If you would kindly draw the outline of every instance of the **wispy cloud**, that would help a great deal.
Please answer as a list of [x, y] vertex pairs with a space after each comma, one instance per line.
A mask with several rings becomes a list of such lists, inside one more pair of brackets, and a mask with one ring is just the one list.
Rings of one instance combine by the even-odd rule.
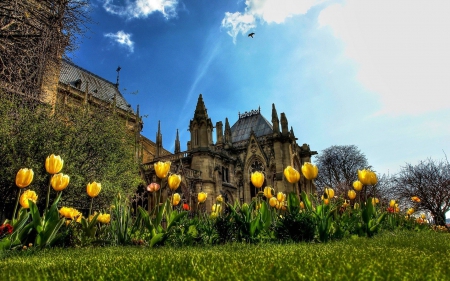
[[223, 20], [222, 21], [222, 27], [228, 29], [228, 34], [233, 38], [233, 42], [236, 43], [236, 38], [239, 33], [244, 35], [251, 29], [255, 28], [257, 25], [257, 21], [269, 23], [275, 23], [279, 24], [284, 22], [288, 18], [297, 15], [305, 14], [312, 7], [325, 1], [321, 0], [246, 0], [245, 3], [246, 7], [244, 12], [233, 12], [235, 13], [226, 12]]
[[129, 49], [130, 53], [134, 51], [134, 43], [131, 39], [132, 34], [129, 34], [122, 31], [118, 31], [117, 33], [110, 33], [104, 34], [104, 36], [112, 39], [117, 43]]
[[407, 114], [419, 114], [430, 111], [450, 108], [450, 72], [449, 68], [450, 62], [450, 33], [442, 31], [442, 26], [450, 26], [450, 2], [446, 1], [387, 1], [372, 1], [348, 0], [344, 3], [332, 5], [325, 8], [319, 16], [319, 23], [324, 27], [331, 28], [334, 35], [345, 43], [345, 55], [358, 63], [358, 80], [368, 89], [378, 94], [382, 103], [382, 108], [378, 114], [388, 114], [392, 115]]
[[176, 9], [178, 4], [178, 0], [135, 0], [131, 2], [127, 0], [124, 5], [118, 5], [114, 4], [114, 0], [106, 0], [103, 6], [106, 11], [112, 14], [118, 15], [124, 17], [128, 19], [137, 18], [143, 18], [148, 17], [151, 13], [159, 12], [167, 19], [177, 16]]

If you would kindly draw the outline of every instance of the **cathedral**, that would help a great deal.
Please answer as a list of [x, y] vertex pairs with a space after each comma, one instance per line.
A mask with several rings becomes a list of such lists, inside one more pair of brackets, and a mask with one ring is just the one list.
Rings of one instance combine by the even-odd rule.
[[[182, 178], [182, 183], [177, 191], [182, 195], [184, 202], [195, 208], [197, 204], [197, 194], [202, 191], [207, 193], [207, 199], [203, 207], [210, 210], [218, 195], [222, 195], [225, 201], [231, 204], [249, 202], [266, 186], [272, 186], [276, 192], [294, 192], [299, 194], [303, 191], [310, 193], [315, 192], [315, 187], [312, 182], [302, 177], [298, 183], [292, 184], [287, 181], [283, 174], [284, 169], [289, 165], [300, 171], [304, 162], [311, 162], [311, 156], [318, 153], [311, 150], [308, 144], [298, 145], [292, 128], [288, 129], [288, 120], [284, 113], [278, 114], [274, 104], [272, 106], [271, 123], [261, 114], [260, 109], [238, 114], [238, 119], [231, 127], [227, 117], [224, 125], [222, 121], [216, 122], [214, 127], [212, 121], [208, 116], [207, 109], [200, 93], [194, 115], [189, 124], [190, 140], [187, 144], [187, 151], [180, 151], [180, 141], [177, 133], [174, 154], [163, 154], [161, 129], [159, 125], [156, 137], [156, 154], [153, 160], [143, 164], [144, 175], [148, 184], [157, 180], [154, 169], [154, 163], [161, 161], [171, 161], [171, 172], [180, 174]], [[259, 171], [265, 173], [265, 180], [263, 186], [259, 189], [254, 187], [250, 180], [251, 172]], [[155, 204], [150, 197], [148, 208], [152, 209]], [[215, 128], [216, 142], [213, 142], [213, 132]]]

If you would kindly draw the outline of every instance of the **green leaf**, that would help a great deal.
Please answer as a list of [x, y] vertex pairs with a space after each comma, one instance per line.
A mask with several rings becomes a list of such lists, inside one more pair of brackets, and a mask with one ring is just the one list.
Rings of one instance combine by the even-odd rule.
[[154, 235], [150, 241], [150, 245], [148, 246], [152, 247], [157, 243], [162, 241], [164, 237], [164, 233], [159, 233], [155, 235]]
[[292, 192], [288, 194], [287, 203], [287, 208], [289, 213], [298, 213], [300, 210], [300, 202], [298, 197], [296, 193]]

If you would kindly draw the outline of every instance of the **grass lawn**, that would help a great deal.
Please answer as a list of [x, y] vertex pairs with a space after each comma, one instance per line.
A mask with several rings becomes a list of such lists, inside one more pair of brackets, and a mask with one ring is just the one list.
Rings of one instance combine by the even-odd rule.
[[167, 246], [153, 248], [133, 246], [125, 247], [100, 247], [62, 249], [58, 248], [35, 252], [28, 250], [14, 253], [0, 259], [0, 266], [2, 273], [1, 280], [216, 280], [440, 280], [450, 280], [450, 234], [430, 232], [406, 232], [390, 233], [386, 232], [372, 238], [356, 238], [321, 244], [302, 243], [298, 244], [260, 244], [256, 245], [240, 244], [229, 244], [221, 246], [172, 248]]

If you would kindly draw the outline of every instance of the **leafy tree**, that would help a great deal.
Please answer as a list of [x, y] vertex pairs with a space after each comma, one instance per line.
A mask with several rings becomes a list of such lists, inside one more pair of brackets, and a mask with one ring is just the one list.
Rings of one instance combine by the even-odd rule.
[[[139, 174], [139, 164], [135, 158], [134, 137], [126, 127], [122, 119], [118, 117], [108, 108], [98, 108], [57, 106], [54, 113], [48, 105], [29, 102], [25, 99], [11, 100], [7, 94], [0, 94], [0, 159], [0, 200], [3, 206], [0, 210], [4, 217], [10, 217], [16, 199], [18, 189], [15, 185], [15, 175], [20, 168], [26, 167], [34, 169], [35, 177], [30, 187], [40, 195], [37, 203], [41, 210], [47, 193], [49, 177], [44, 165], [46, 157], [52, 154], [60, 155], [64, 161], [64, 166], [61, 172], [70, 176], [70, 184], [63, 192], [61, 204], [85, 210], [89, 208], [90, 199], [86, 193], [86, 186], [88, 182], [96, 181], [102, 183], [102, 190], [94, 202], [94, 209], [109, 208], [113, 198], [119, 192], [126, 196], [133, 192], [141, 182]], [[52, 197], [56, 197], [56, 192], [52, 191]]]
[[445, 225], [445, 215], [450, 209], [450, 165], [448, 161], [427, 159], [426, 161], [421, 161], [416, 165], [407, 163], [394, 178], [392, 187], [394, 195], [399, 198], [411, 203], [411, 197], [418, 196], [422, 200], [418, 204], [418, 210], [428, 210], [434, 218], [434, 222], [438, 225]]

